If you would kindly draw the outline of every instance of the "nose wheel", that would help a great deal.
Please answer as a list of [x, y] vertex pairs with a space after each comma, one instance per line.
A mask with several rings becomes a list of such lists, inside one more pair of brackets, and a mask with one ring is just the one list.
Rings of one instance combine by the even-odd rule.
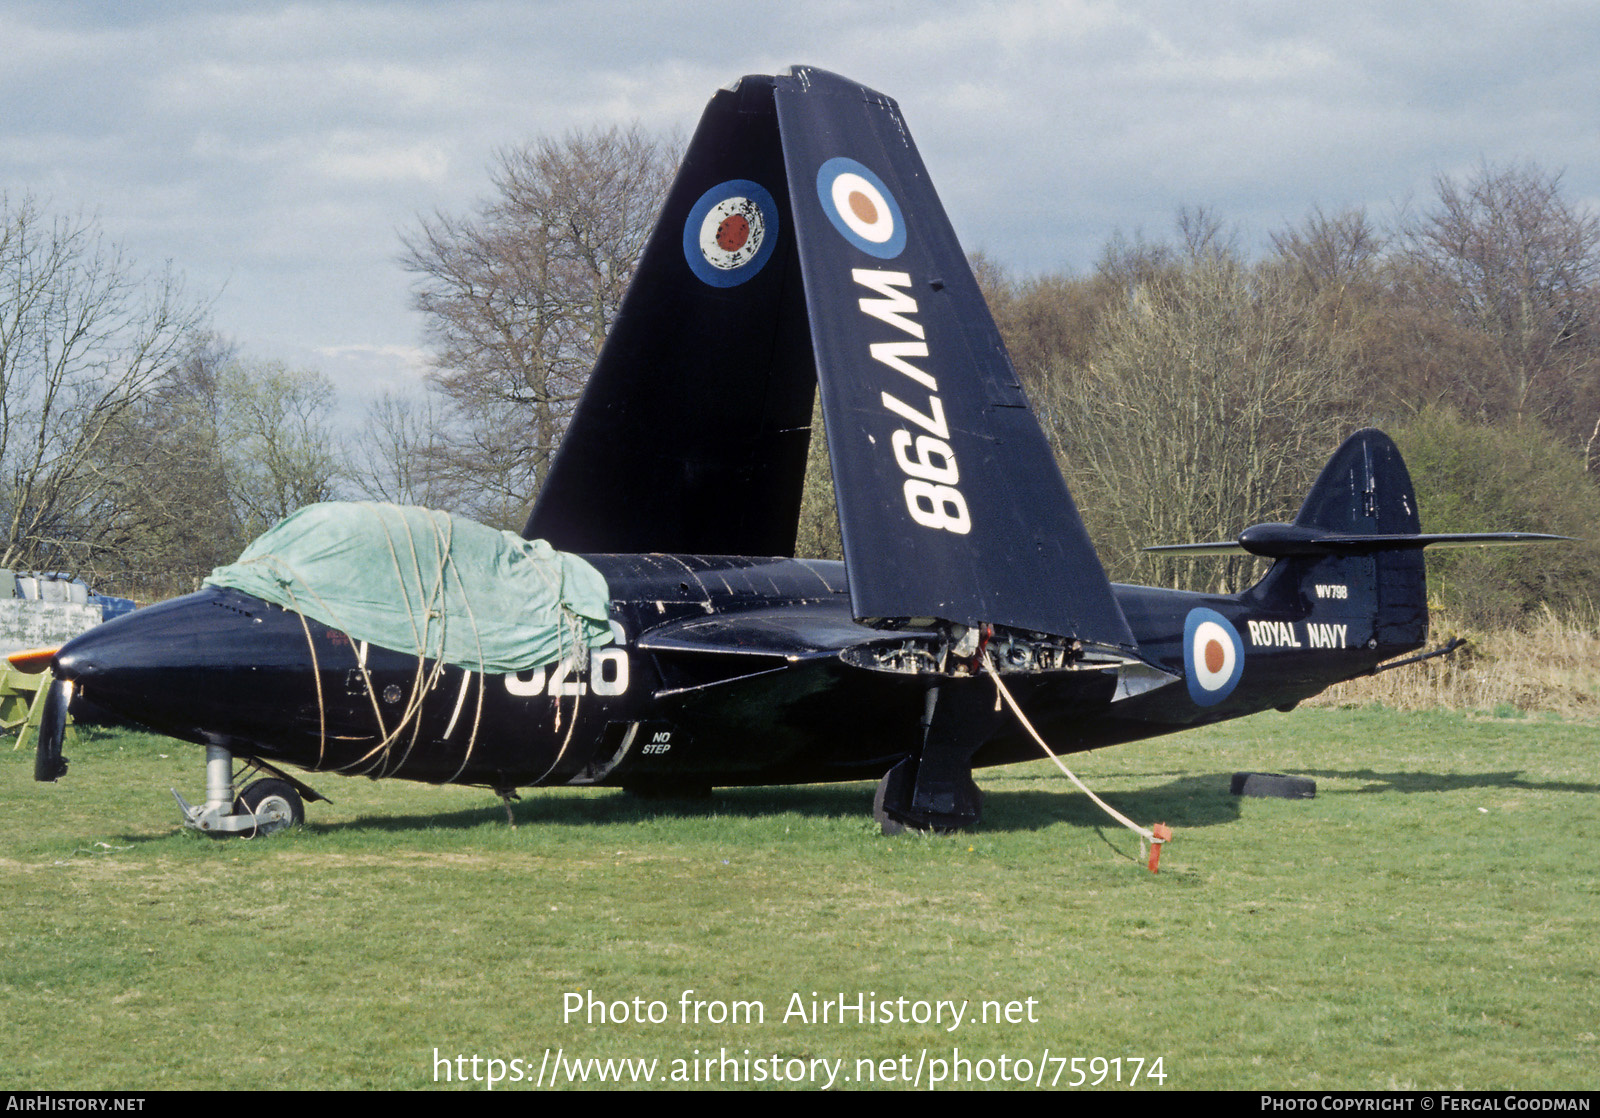
[[[275, 778], [264, 778], [247, 785], [235, 801], [235, 817], [249, 816], [255, 820], [255, 835], [266, 835], [304, 823], [304, 805], [300, 795], [288, 782]], [[253, 832], [240, 832], [247, 836]]]
[[174, 788], [173, 793], [184, 815], [184, 826], [207, 833], [247, 837], [264, 836], [305, 822], [304, 803], [305, 799], [322, 800], [326, 798], [260, 762], [253, 763], [256, 768], [266, 768], [275, 775], [253, 781], [235, 796], [232, 753], [224, 747], [207, 746], [207, 798], [203, 805], [190, 805]]

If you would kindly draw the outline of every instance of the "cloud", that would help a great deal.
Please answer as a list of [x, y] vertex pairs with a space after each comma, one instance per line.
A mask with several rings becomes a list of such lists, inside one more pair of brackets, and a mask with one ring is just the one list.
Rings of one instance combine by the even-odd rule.
[[776, 2], [735, 10], [704, 0], [659, 2], [346, 0], [230, 4], [184, 0], [145, 5], [3, 0], [8, 63], [0, 72], [0, 191], [36, 190], [62, 210], [88, 209], [142, 261], [168, 260], [226, 292], [216, 325], [225, 333], [276, 340], [318, 360], [353, 366], [359, 353], [396, 362], [374, 376], [412, 375], [402, 354], [422, 335], [397, 261], [400, 233], [427, 211], [464, 212], [489, 189], [487, 169], [497, 149], [577, 128], [616, 123], [690, 131], [710, 93], [743, 74], [811, 63], [872, 84], [898, 100], [961, 237], [1018, 271], [1089, 268], [1114, 229], [1164, 235], [1178, 206], [1204, 202], [1257, 238], [1315, 206], [1380, 205], [1430, 191], [1435, 174], [1523, 158], [1566, 171], [1572, 198], [1600, 199], [1600, 146], [1592, 116], [1592, 60], [1600, 46], [1600, 8], [1551, 0], [1410, 7], [1360, 0], [1333, 8], [1297, 0], [1270, 5], [1197, 5], [1181, 0], [990, 0], [986, 2]]
[[315, 351], [318, 355], [331, 361], [346, 362], [380, 362], [388, 367], [403, 366], [420, 378], [428, 371], [428, 359], [426, 351], [414, 346], [354, 344], [318, 347]]

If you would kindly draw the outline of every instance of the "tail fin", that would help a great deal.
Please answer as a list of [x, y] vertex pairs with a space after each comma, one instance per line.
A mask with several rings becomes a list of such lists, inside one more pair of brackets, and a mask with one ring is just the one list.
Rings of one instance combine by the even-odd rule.
[[1009, 359], [963, 252], [895, 102], [879, 93], [824, 71], [799, 66], [778, 81], [775, 98], [855, 616], [870, 621], [937, 618], [969, 625], [986, 622], [1130, 649], [1136, 643]]
[[[1414, 485], [1397, 445], [1383, 432], [1370, 428], [1356, 432], [1340, 446], [1316, 480], [1294, 524], [1330, 532], [1380, 536], [1417, 535], [1421, 530]], [[1335, 559], [1333, 566], [1349, 586], [1353, 582], [1371, 590], [1375, 639], [1380, 647], [1420, 647], [1427, 638], [1428, 618], [1425, 564], [1421, 547], [1405, 546]], [[1312, 593], [1319, 582], [1311, 581]]]
[[1294, 521], [1294, 525], [1347, 535], [1418, 535], [1421, 529], [1413, 484], [1397, 445], [1384, 433], [1368, 427], [1350, 436], [1335, 452], [1316, 480]]
[[[1385, 433], [1371, 428], [1356, 432], [1338, 448], [1313, 485], [1292, 525], [1261, 525], [1247, 530], [1238, 541], [1247, 551], [1282, 556], [1251, 593], [1263, 607], [1371, 623], [1371, 632], [1362, 639], [1387, 657], [1419, 647], [1427, 640], [1428, 616], [1425, 569], [1422, 548], [1429, 538], [1421, 536], [1415, 489], [1398, 448]], [[1367, 628], [1350, 628], [1351, 638]]]
[[1568, 541], [1570, 537], [1525, 532], [1421, 533], [1417, 501], [1411, 478], [1396, 444], [1380, 430], [1364, 428], [1343, 442], [1319, 475], [1292, 524], [1262, 523], [1243, 530], [1236, 540], [1148, 547], [1143, 550], [1167, 555], [1212, 556], [1242, 552], [1278, 560], [1263, 579], [1243, 597], [1263, 612], [1346, 622], [1317, 630], [1333, 643], [1319, 647], [1366, 647], [1384, 658], [1419, 647], [1427, 639], [1428, 615], [1423, 548], [1507, 546]]

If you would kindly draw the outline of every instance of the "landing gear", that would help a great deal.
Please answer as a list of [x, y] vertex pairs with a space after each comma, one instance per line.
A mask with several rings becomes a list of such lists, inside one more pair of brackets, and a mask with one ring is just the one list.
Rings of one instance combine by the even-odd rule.
[[980, 821], [983, 795], [972, 779], [969, 770], [951, 769], [940, 780], [925, 758], [908, 757], [889, 771], [880, 781], [874, 797], [873, 817], [880, 825], [882, 835], [891, 836], [910, 831], [945, 833], [976, 825]]
[[508, 826], [513, 830], [516, 826], [512, 806], [513, 801], [519, 801], [520, 797], [513, 788], [495, 788], [495, 792], [501, 799], [506, 813]]
[[251, 837], [269, 834], [304, 823], [304, 801], [326, 799], [299, 782], [260, 762], [253, 762], [254, 767], [267, 770], [275, 775], [249, 783], [235, 798], [234, 790], [233, 756], [227, 748], [207, 745], [207, 798], [203, 805], [190, 805], [174, 788], [173, 793], [184, 815], [184, 826], [207, 833]]
[[896, 765], [881, 780], [874, 801], [874, 816], [887, 836], [909, 830], [946, 832], [978, 824], [983, 798], [971, 775], [971, 757], [1002, 717], [994, 708], [992, 694], [979, 679], [947, 680], [929, 685], [925, 693], [919, 748]]

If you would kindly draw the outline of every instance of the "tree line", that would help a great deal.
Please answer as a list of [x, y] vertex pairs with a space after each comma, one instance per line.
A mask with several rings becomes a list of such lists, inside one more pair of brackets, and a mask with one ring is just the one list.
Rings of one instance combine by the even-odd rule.
[[[1113, 235], [1089, 272], [1018, 276], [982, 254], [972, 260], [1003, 338], [1114, 579], [1237, 590], [1256, 574], [1252, 561], [1150, 560], [1143, 545], [1229, 538], [1249, 523], [1290, 518], [1327, 454], [1350, 430], [1372, 423], [1393, 433], [1413, 468], [1426, 530], [1525, 529], [1588, 537], [1600, 515], [1600, 217], [1565, 198], [1560, 177], [1528, 163], [1437, 179], [1433, 198], [1385, 226], [1360, 209], [1310, 213], [1253, 254], [1214, 212], [1185, 209], [1166, 238]], [[520, 527], [633, 272], [673, 174], [680, 142], [634, 128], [576, 133], [501, 152], [490, 177], [491, 195], [470, 214], [423, 217], [403, 239], [401, 265], [411, 273], [433, 365], [423, 397], [386, 394], [372, 402], [359, 437], [337, 439], [327, 416], [333, 389], [322, 375], [246, 359], [210, 330], [206, 313], [169, 274], [140, 274], [105, 243], [92, 221], [45, 217], [31, 199], [0, 199], [0, 504], [5, 518], [0, 567], [167, 573], [141, 592], [175, 593], [299, 504], [343, 494], [444, 507], [504, 528]], [[1466, 621], [1512, 621], [1542, 601], [1592, 608], [1600, 582], [1600, 552], [1591, 544], [1525, 553], [1454, 554], [1430, 564], [1437, 601]], [[821, 435], [815, 438], [798, 549], [803, 555], [839, 555]]]
[[1425, 531], [1532, 530], [1576, 536], [1584, 543], [1535, 551], [1430, 554], [1433, 598], [1457, 619], [1481, 625], [1514, 621], [1542, 602], [1592, 609], [1600, 589], [1600, 555], [1592, 540], [1600, 506], [1600, 218], [1564, 199], [1559, 177], [1531, 165], [1483, 167], [1460, 179], [1440, 177], [1434, 200], [1385, 229], [1359, 208], [1330, 214], [1315, 209], [1297, 224], [1271, 233], [1269, 251], [1251, 259], [1214, 213], [1183, 211], [1167, 241], [1113, 238], [1090, 275], [1017, 278], [981, 259], [978, 269], [1000, 327], [1113, 578], [1236, 591], [1259, 572], [1253, 561], [1154, 560], [1138, 551], [1146, 544], [1229, 538], [1251, 522], [1290, 519], [1333, 445], [1360, 425], [1382, 426], [1399, 441], [1414, 476]]
[[210, 331], [207, 304], [187, 294], [174, 271], [143, 272], [120, 252], [89, 217], [47, 214], [33, 197], [0, 196], [0, 569], [61, 571], [87, 576], [102, 589], [151, 597], [186, 591], [213, 566], [230, 561], [250, 538], [303, 503], [328, 497], [341, 479], [325, 419], [333, 388], [318, 374], [245, 360]]

